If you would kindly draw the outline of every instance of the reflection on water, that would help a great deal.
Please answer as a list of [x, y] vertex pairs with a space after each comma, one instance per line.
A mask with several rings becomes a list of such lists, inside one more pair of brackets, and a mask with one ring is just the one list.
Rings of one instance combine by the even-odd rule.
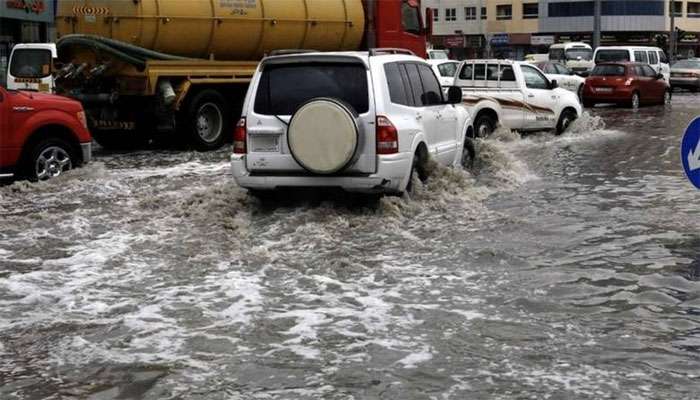
[[214, 153], [147, 151], [133, 154], [100, 154], [90, 167], [43, 184], [18, 183], [0, 188], [0, 398], [176, 399], [247, 398], [526, 399], [694, 399], [700, 391], [700, 241], [699, 194], [684, 180], [678, 158], [680, 134], [694, 114], [696, 96], [676, 96], [673, 106], [627, 110], [597, 108], [560, 137], [545, 133], [523, 137], [503, 130], [477, 146], [482, 157], [473, 172], [437, 168], [427, 185], [418, 185], [412, 197], [360, 202], [336, 194], [293, 197], [264, 205], [230, 182], [225, 149]]

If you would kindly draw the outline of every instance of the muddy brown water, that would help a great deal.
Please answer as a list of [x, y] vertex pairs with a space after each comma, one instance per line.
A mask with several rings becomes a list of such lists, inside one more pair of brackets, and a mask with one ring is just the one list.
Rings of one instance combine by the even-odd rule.
[[227, 165], [228, 148], [210, 154], [152, 149], [122, 155], [97, 151], [94, 164], [51, 182], [39, 184], [15, 183], [0, 188], [0, 399], [698, 399], [700, 388], [700, 196], [683, 177], [679, 160], [680, 134], [698, 110], [699, 96], [677, 95], [672, 106], [628, 110], [597, 107], [562, 137], [540, 134], [521, 138], [504, 130], [479, 145], [481, 157], [473, 173], [442, 168], [409, 199], [390, 198], [366, 203], [335, 194], [286, 197], [262, 205], [233, 183]]

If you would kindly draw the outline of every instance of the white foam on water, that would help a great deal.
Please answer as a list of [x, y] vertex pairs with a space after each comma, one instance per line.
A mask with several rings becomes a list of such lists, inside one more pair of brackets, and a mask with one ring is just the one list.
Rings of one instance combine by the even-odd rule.
[[421, 364], [430, 361], [433, 357], [433, 353], [428, 350], [430, 349], [424, 349], [423, 351], [412, 353], [397, 361], [397, 363], [402, 365], [405, 369], [412, 369], [416, 368]]

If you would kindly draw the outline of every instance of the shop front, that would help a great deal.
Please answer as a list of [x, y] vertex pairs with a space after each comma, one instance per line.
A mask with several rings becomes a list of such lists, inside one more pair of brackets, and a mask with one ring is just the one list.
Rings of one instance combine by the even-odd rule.
[[0, 85], [5, 85], [6, 73], [10, 52], [15, 43], [46, 42], [51, 40], [50, 31], [54, 18], [56, 1], [52, 0], [0, 0]]
[[532, 35], [529, 33], [516, 33], [510, 34], [502, 33], [498, 33], [491, 36], [490, 41], [491, 53], [494, 58], [503, 59], [523, 60], [526, 55], [537, 51], [537, 46], [533, 46], [531, 42]]
[[684, 32], [678, 39], [677, 53], [679, 58], [693, 58], [697, 57], [700, 52], [700, 34], [693, 32]]
[[448, 50], [450, 54], [450, 58], [459, 60], [479, 58], [483, 57], [484, 53], [485, 40], [483, 35], [444, 35], [440, 36], [433, 36], [431, 43], [435, 49], [444, 49]]

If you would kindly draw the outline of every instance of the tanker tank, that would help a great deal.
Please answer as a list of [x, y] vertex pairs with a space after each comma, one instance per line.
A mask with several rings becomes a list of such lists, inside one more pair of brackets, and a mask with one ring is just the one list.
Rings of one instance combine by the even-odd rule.
[[363, 37], [365, 18], [362, 0], [132, 0], [64, 0], [59, 2], [56, 23], [59, 36], [74, 34], [93, 35], [122, 42], [161, 53], [185, 57], [218, 60], [257, 60], [271, 50], [293, 48], [326, 51], [354, 50], [359, 48]]

